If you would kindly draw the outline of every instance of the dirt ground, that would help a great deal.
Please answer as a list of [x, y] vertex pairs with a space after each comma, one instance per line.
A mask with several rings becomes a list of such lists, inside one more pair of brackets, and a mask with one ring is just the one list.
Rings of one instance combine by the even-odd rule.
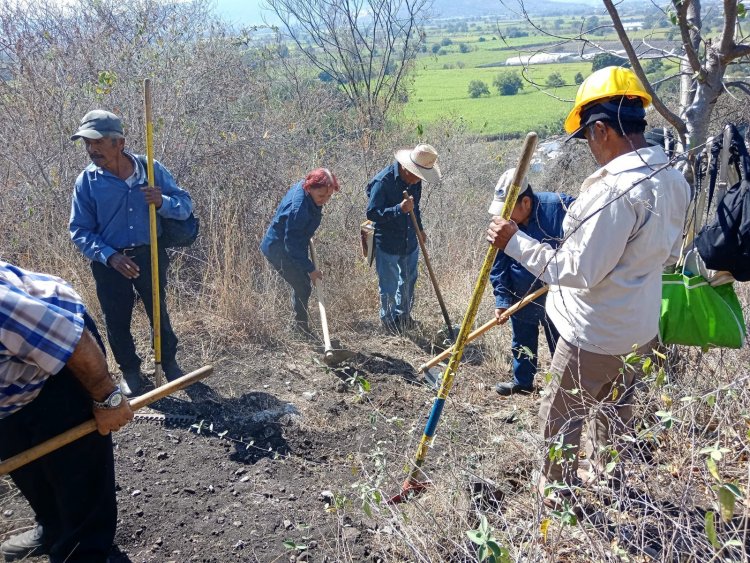
[[[195, 561], [372, 561], [397, 559], [382, 540], [383, 521], [368, 517], [352, 484], [365, 483], [367, 467], [380, 455], [389, 468], [381, 485], [384, 492], [398, 493], [404, 476], [404, 467], [412, 459], [435, 393], [414, 368], [429, 358], [429, 339], [418, 334], [410, 339], [380, 334], [375, 326], [363, 325], [340, 337], [347, 347], [360, 352], [345, 365], [331, 370], [320, 361], [322, 348], [309, 342], [289, 341], [271, 343], [266, 347], [222, 348], [217, 344], [201, 349], [201, 341], [183, 336], [182, 350], [201, 350], [201, 354], [181, 354], [186, 371], [211, 362], [216, 370], [207, 380], [141, 411], [144, 415], [114, 436], [119, 516], [116, 543], [123, 554], [119, 560], [136, 562]], [[497, 376], [484, 366], [477, 352], [462, 366], [444, 416], [438, 435], [471, 427], [475, 413], [533, 412], [534, 397], [502, 402], [492, 389]], [[0, 540], [31, 526], [30, 510], [21, 495], [9, 495], [7, 478], [1, 482]], [[427, 459], [437, 475], [449, 458], [438, 444]]]

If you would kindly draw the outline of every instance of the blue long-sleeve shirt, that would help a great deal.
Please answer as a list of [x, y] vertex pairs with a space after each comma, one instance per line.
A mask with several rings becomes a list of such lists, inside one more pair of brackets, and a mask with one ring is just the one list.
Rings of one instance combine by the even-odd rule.
[[420, 183], [409, 185], [400, 178], [398, 161], [394, 162], [379, 172], [369, 183], [367, 187], [367, 193], [369, 200], [366, 215], [375, 225], [375, 243], [378, 248], [387, 253], [397, 255], [411, 254], [416, 248], [418, 243], [415, 230], [409, 214], [401, 211], [400, 204], [403, 200], [403, 191], [407, 191], [414, 199], [414, 210], [419, 228], [423, 230], [419, 205], [421, 198], [422, 187]]
[[[125, 153], [135, 164], [134, 176], [130, 183], [92, 163], [88, 165], [76, 180], [72, 201], [69, 229], [71, 240], [88, 259], [106, 264], [108, 260], [118, 249], [150, 244], [149, 209], [141, 189], [148, 184], [147, 174], [140, 157]], [[161, 234], [160, 217], [182, 220], [187, 219], [194, 207], [189, 193], [178, 186], [170, 172], [157, 161], [153, 161], [155, 184], [162, 190], [162, 205], [157, 211], [157, 234]]]
[[290, 188], [280, 203], [263, 239], [260, 248], [264, 255], [272, 262], [278, 265], [281, 261], [290, 262], [297, 268], [305, 272], [310, 273], [316, 269], [309, 256], [309, 243], [322, 220], [322, 206], [316, 205], [312, 198], [303, 188], [303, 180], [299, 182]]
[[[533, 197], [532, 209], [527, 225], [518, 224], [520, 230], [538, 241], [548, 243], [555, 249], [560, 245], [563, 235], [562, 223], [569, 205], [575, 200], [570, 195], [546, 192], [534, 192]], [[534, 291], [542, 286], [542, 282], [529, 272], [518, 262], [499, 250], [490, 274], [490, 280], [492, 284], [496, 308], [507, 308], [516, 303], [527, 294]], [[543, 318], [546, 295], [542, 295], [531, 304], [518, 311], [514, 317], [531, 322]]]

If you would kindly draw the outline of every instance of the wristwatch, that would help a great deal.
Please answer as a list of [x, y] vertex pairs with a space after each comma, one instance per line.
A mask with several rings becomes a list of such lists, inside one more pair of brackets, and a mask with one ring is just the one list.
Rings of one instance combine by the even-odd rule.
[[119, 386], [116, 386], [114, 391], [103, 401], [101, 402], [94, 400], [93, 403], [94, 408], [101, 409], [115, 409], [119, 407], [122, 403], [124, 399], [122, 392]]

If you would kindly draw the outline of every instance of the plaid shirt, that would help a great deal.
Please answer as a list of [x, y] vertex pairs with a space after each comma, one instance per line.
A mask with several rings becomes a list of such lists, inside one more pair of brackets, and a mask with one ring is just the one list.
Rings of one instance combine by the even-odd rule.
[[48, 377], [60, 371], [67, 362], [81, 337], [84, 325], [83, 316], [85, 309], [79, 296], [65, 281], [53, 276], [26, 271], [0, 260], [0, 419], [9, 416], [36, 398]]

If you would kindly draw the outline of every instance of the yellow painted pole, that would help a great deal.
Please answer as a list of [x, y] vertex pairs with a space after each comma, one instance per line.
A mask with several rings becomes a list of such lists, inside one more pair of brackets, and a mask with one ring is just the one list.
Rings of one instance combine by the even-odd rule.
[[[413, 465], [408, 477], [402, 487], [401, 493], [390, 499], [391, 503], [404, 502], [413, 494], [417, 494], [425, 488], [425, 477], [421, 469], [432, 444], [439, 420], [459, 367], [464, 347], [470, 333], [488, 280], [490, 271], [498, 251], [494, 246], [490, 245], [486, 254], [457, 338], [452, 350], [451, 356], [418, 446]], [[501, 215], [504, 219], [509, 220], [520, 191], [520, 185], [529, 168], [530, 162], [536, 146], [537, 134], [531, 131], [525, 138], [521, 156], [504, 204]]]
[[[149, 207], [150, 241], [151, 273], [153, 312], [153, 344], [155, 367], [155, 387], [163, 386], [161, 359], [161, 335], [160, 302], [159, 268], [158, 263], [158, 240], [156, 206], [152, 203]], [[147, 78], [144, 82], [144, 97], [146, 132], [147, 166], [148, 183], [149, 187], [155, 187], [154, 172], [152, 102], [151, 87], [151, 80]]]

